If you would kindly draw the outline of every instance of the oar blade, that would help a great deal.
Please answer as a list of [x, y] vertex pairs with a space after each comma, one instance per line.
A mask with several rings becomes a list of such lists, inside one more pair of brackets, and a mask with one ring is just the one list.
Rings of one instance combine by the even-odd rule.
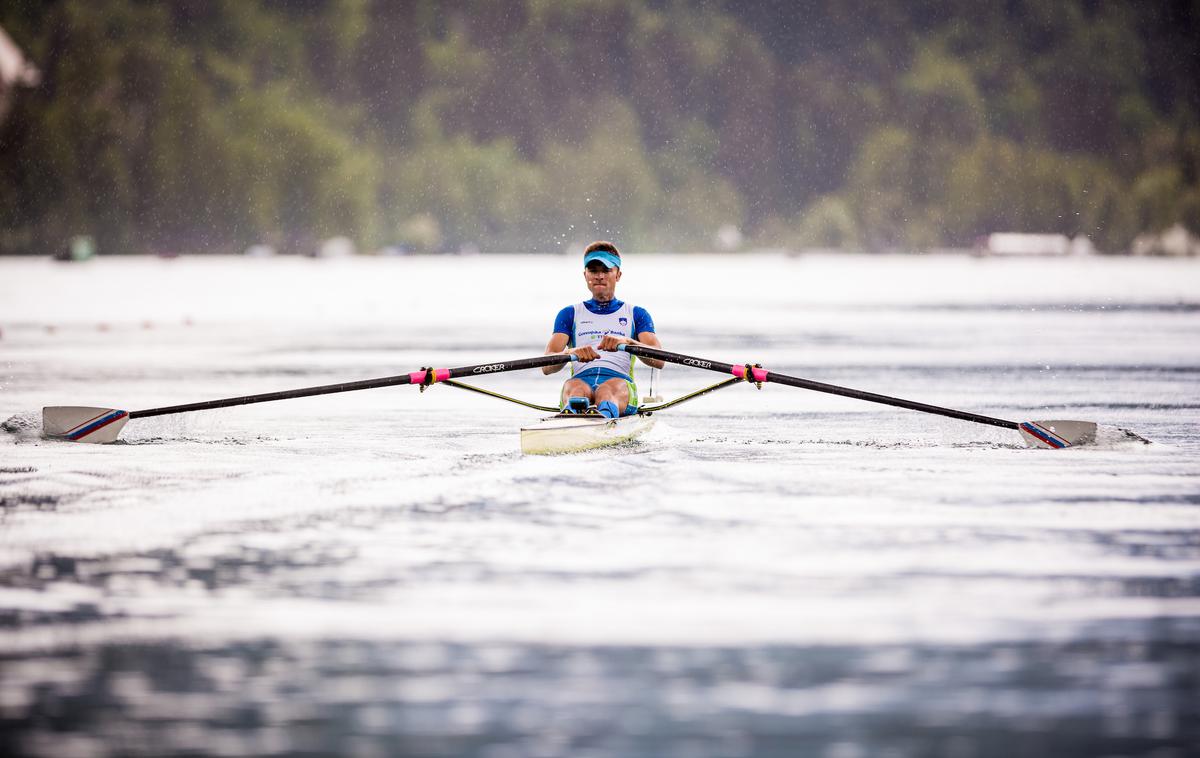
[[46, 437], [62, 438], [77, 442], [100, 443], [110, 443], [115, 441], [129, 417], [128, 411], [105, 408], [70, 406], [51, 406], [43, 408], [43, 432]]
[[1025, 421], [1018, 426], [1022, 439], [1029, 448], [1059, 449], [1095, 443], [1098, 425], [1092, 422], [1068, 420]]

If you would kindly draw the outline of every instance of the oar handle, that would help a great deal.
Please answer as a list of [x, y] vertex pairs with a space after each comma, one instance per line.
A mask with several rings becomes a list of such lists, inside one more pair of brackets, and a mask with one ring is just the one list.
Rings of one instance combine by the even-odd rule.
[[430, 384], [451, 379], [535, 368], [566, 363], [577, 360], [576, 356], [564, 354], [550, 354], [531, 358], [444, 369], [424, 369], [404, 374], [380, 378], [229, 398], [129, 412], [129, 418], [140, 418], [195, 411], [206, 410], [273, 401], [408, 384]]
[[744, 364], [733, 364], [680, 354], [646, 346], [623, 344], [618, 349], [636, 356], [661, 360], [673, 363], [729, 374], [755, 382], [771, 382], [831, 394], [984, 424], [1018, 430], [1019, 423], [983, 415], [888, 396], [795, 377]]

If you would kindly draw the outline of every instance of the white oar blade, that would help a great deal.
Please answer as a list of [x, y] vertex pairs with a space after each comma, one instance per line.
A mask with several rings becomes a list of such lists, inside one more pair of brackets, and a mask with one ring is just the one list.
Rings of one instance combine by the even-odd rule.
[[1035, 448], [1061, 449], [1074, 446], [1090, 444], [1096, 441], [1097, 424], [1091, 422], [1067, 420], [1026, 421], [1019, 425], [1020, 435], [1027, 446]]
[[43, 407], [43, 434], [49, 437], [64, 438], [75, 442], [106, 443], [114, 442], [128, 419], [128, 412], [122, 410], [91, 407], [63, 406]]

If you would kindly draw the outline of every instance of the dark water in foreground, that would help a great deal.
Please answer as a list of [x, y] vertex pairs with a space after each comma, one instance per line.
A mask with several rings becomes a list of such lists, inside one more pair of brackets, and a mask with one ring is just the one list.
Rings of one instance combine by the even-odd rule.
[[985, 758], [1020, 755], [1190, 756], [1200, 748], [1200, 689], [1195, 624], [1165, 622], [1152, 629], [1131, 628], [1092, 639], [971, 646], [787, 647], [740, 648], [570, 647], [511, 645], [382, 644], [350, 640], [295, 645], [264, 641], [208, 648], [170, 643], [115, 645], [0, 662], [0, 677], [25, 684], [24, 702], [4, 704], [2, 752], [74, 756], [242, 755], [467, 756], [780, 756], [936, 756]]

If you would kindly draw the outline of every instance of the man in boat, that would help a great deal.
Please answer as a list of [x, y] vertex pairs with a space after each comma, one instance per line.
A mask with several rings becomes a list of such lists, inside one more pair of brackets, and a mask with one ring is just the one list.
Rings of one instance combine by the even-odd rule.
[[[562, 353], [574, 355], [583, 366], [577, 370], [572, 363], [572, 377], [564, 382], [559, 405], [566, 413], [582, 413], [593, 407], [608, 419], [636, 413], [638, 405], [637, 391], [633, 376], [634, 357], [616, 349], [620, 344], [639, 344], [660, 348], [651, 316], [644, 308], [633, 306], [615, 298], [616, 283], [621, 279], [621, 256], [615, 245], [607, 241], [595, 241], [584, 250], [584, 280], [592, 296], [589, 300], [563, 308], [557, 315], [552, 335], [546, 349], [547, 354]], [[542, 368], [545, 375], [560, 371], [562, 364]], [[661, 368], [663, 363], [657, 360], [641, 359], [652, 367]]]

